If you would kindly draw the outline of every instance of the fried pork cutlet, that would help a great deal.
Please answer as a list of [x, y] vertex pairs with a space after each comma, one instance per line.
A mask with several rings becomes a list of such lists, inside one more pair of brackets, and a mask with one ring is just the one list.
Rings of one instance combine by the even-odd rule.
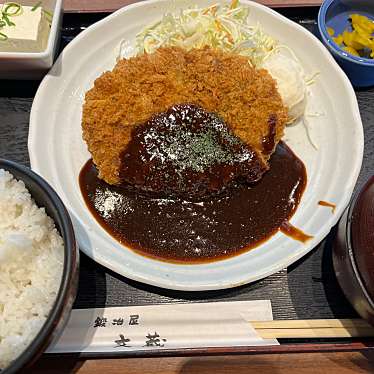
[[131, 159], [124, 159], [123, 155], [128, 147], [136, 128], [158, 114], [167, 111], [176, 104], [194, 104], [209, 112], [215, 113], [224, 120], [230, 131], [252, 150], [254, 151], [261, 164], [259, 170], [267, 170], [267, 161], [282, 136], [287, 117], [287, 111], [276, 88], [276, 84], [267, 71], [254, 69], [249, 64], [247, 58], [207, 48], [188, 51], [176, 47], [158, 49], [155, 53], [142, 55], [128, 59], [120, 60], [112, 71], [105, 73], [95, 81], [94, 87], [87, 92], [83, 109], [82, 127], [84, 139], [99, 171], [99, 176], [111, 185], [129, 181], [125, 173], [121, 172], [123, 161], [131, 163]]

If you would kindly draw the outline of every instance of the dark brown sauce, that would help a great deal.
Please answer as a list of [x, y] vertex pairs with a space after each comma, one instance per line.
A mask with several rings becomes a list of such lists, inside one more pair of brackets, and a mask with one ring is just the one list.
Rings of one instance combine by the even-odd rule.
[[280, 227], [280, 231], [286, 235], [296, 240], [300, 241], [304, 243], [314, 237], [309, 235], [308, 235], [304, 233], [304, 232], [290, 224], [289, 221], [284, 221], [281, 225]]
[[267, 135], [262, 139], [262, 145], [264, 153], [268, 155], [273, 151], [275, 144], [276, 131], [277, 119], [275, 115], [271, 115], [268, 121], [269, 127], [269, 131]]
[[[90, 159], [82, 168], [79, 178], [81, 192], [90, 211], [106, 231], [124, 245], [143, 255], [165, 261], [171, 262], [198, 263], [227, 258], [244, 252], [262, 243], [278, 231], [292, 216], [298, 205], [306, 184], [306, 171], [304, 166], [285, 143], [280, 142], [270, 160], [270, 169], [256, 185], [237, 184], [222, 194], [195, 201], [188, 201], [181, 198], [161, 198], [138, 193], [132, 188], [111, 186], [98, 178], [96, 168]], [[286, 233], [297, 240], [305, 240], [296, 231]]]
[[[131, 140], [121, 155], [120, 178], [124, 183], [132, 185], [138, 190], [166, 195], [184, 196], [191, 199], [219, 193], [237, 181], [244, 181], [248, 183], [253, 183], [259, 181], [268, 168], [254, 150], [233, 133], [229, 127], [217, 114], [209, 112], [194, 104], [179, 104], [171, 107], [165, 112], [157, 114], [144, 123], [135, 127], [131, 135]], [[276, 122], [276, 118], [272, 117], [269, 120], [269, 135], [266, 142], [269, 152], [273, 151]]]
[[334, 213], [335, 213], [336, 206], [335, 204], [324, 201], [320, 201], [317, 203], [321, 206], [327, 207], [331, 208], [333, 214]]

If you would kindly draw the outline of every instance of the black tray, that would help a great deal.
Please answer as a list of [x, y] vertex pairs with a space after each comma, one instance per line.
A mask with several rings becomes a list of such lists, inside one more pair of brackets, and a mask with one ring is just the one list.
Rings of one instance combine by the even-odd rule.
[[[231, 301], [267, 299], [271, 300], [275, 319], [358, 318], [356, 313], [345, 298], [337, 283], [332, 264], [331, 250], [334, 237], [334, 228], [324, 241], [303, 258], [286, 269], [264, 279], [251, 284], [232, 289], [206, 292], [183, 292], [162, 289], [135, 282], [120, 276], [101, 266], [82, 253], [79, 289], [74, 308], [84, 308], [141, 305], [183, 302]], [[0, 81], [0, 156], [29, 166], [27, 146], [29, 115], [33, 98], [40, 82], [30, 81]], [[365, 149], [363, 165], [356, 187], [356, 192], [374, 171], [374, 88], [356, 90], [365, 133]], [[81, 31], [94, 22], [104, 17], [107, 14], [68, 14], [64, 16], [61, 49], [65, 46]], [[353, 349], [374, 346], [372, 340], [337, 340], [338, 345], [331, 344], [331, 340], [304, 339], [295, 341], [288, 340], [287, 343], [308, 343], [312, 351], [322, 349], [320, 342], [327, 343], [334, 349], [342, 345]], [[318, 9], [314, 8], [283, 9], [282, 13], [310, 30], [315, 30]], [[299, 350], [309, 349], [299, 346]]]

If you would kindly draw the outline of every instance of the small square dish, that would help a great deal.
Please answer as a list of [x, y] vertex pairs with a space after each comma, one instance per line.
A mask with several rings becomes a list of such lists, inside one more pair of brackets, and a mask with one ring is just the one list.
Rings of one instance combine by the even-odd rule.
[[57, 49], [60, 32], [63, 11], [62, 6], [63, 0], [21, 0], [16, 2], [3, 1], [0, 5], [0, 79], [40, 79], [52, 66]]

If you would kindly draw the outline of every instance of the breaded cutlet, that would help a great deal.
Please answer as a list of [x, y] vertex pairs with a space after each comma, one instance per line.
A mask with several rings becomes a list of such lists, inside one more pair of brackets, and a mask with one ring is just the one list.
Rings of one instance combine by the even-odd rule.
[[[99, 176], [111, 185], [120, 183], [119, 171], [121, 162], [120, 156], [130, 141], [133, 129], [157, 113], [163, 112], [175, 104], [192, 103], [219, 115], [239, 138], [257, 152], [265, 164], [283, 134], [288, 115], [277, 90], [275, 81], [266, 70], [252, 68], [245, 57], [208, 48], [187, 50], [175, 47], [159, 48], [154, 54], [145, 54], [119, 61], [112, 71], [106, 72], [95, 81], [94, 87], [86, 93], [82, 121], [83, 137], [99, 171]], [[269, 150], [269, 143], [265, 140], [272, 132], [275, 136]]]

